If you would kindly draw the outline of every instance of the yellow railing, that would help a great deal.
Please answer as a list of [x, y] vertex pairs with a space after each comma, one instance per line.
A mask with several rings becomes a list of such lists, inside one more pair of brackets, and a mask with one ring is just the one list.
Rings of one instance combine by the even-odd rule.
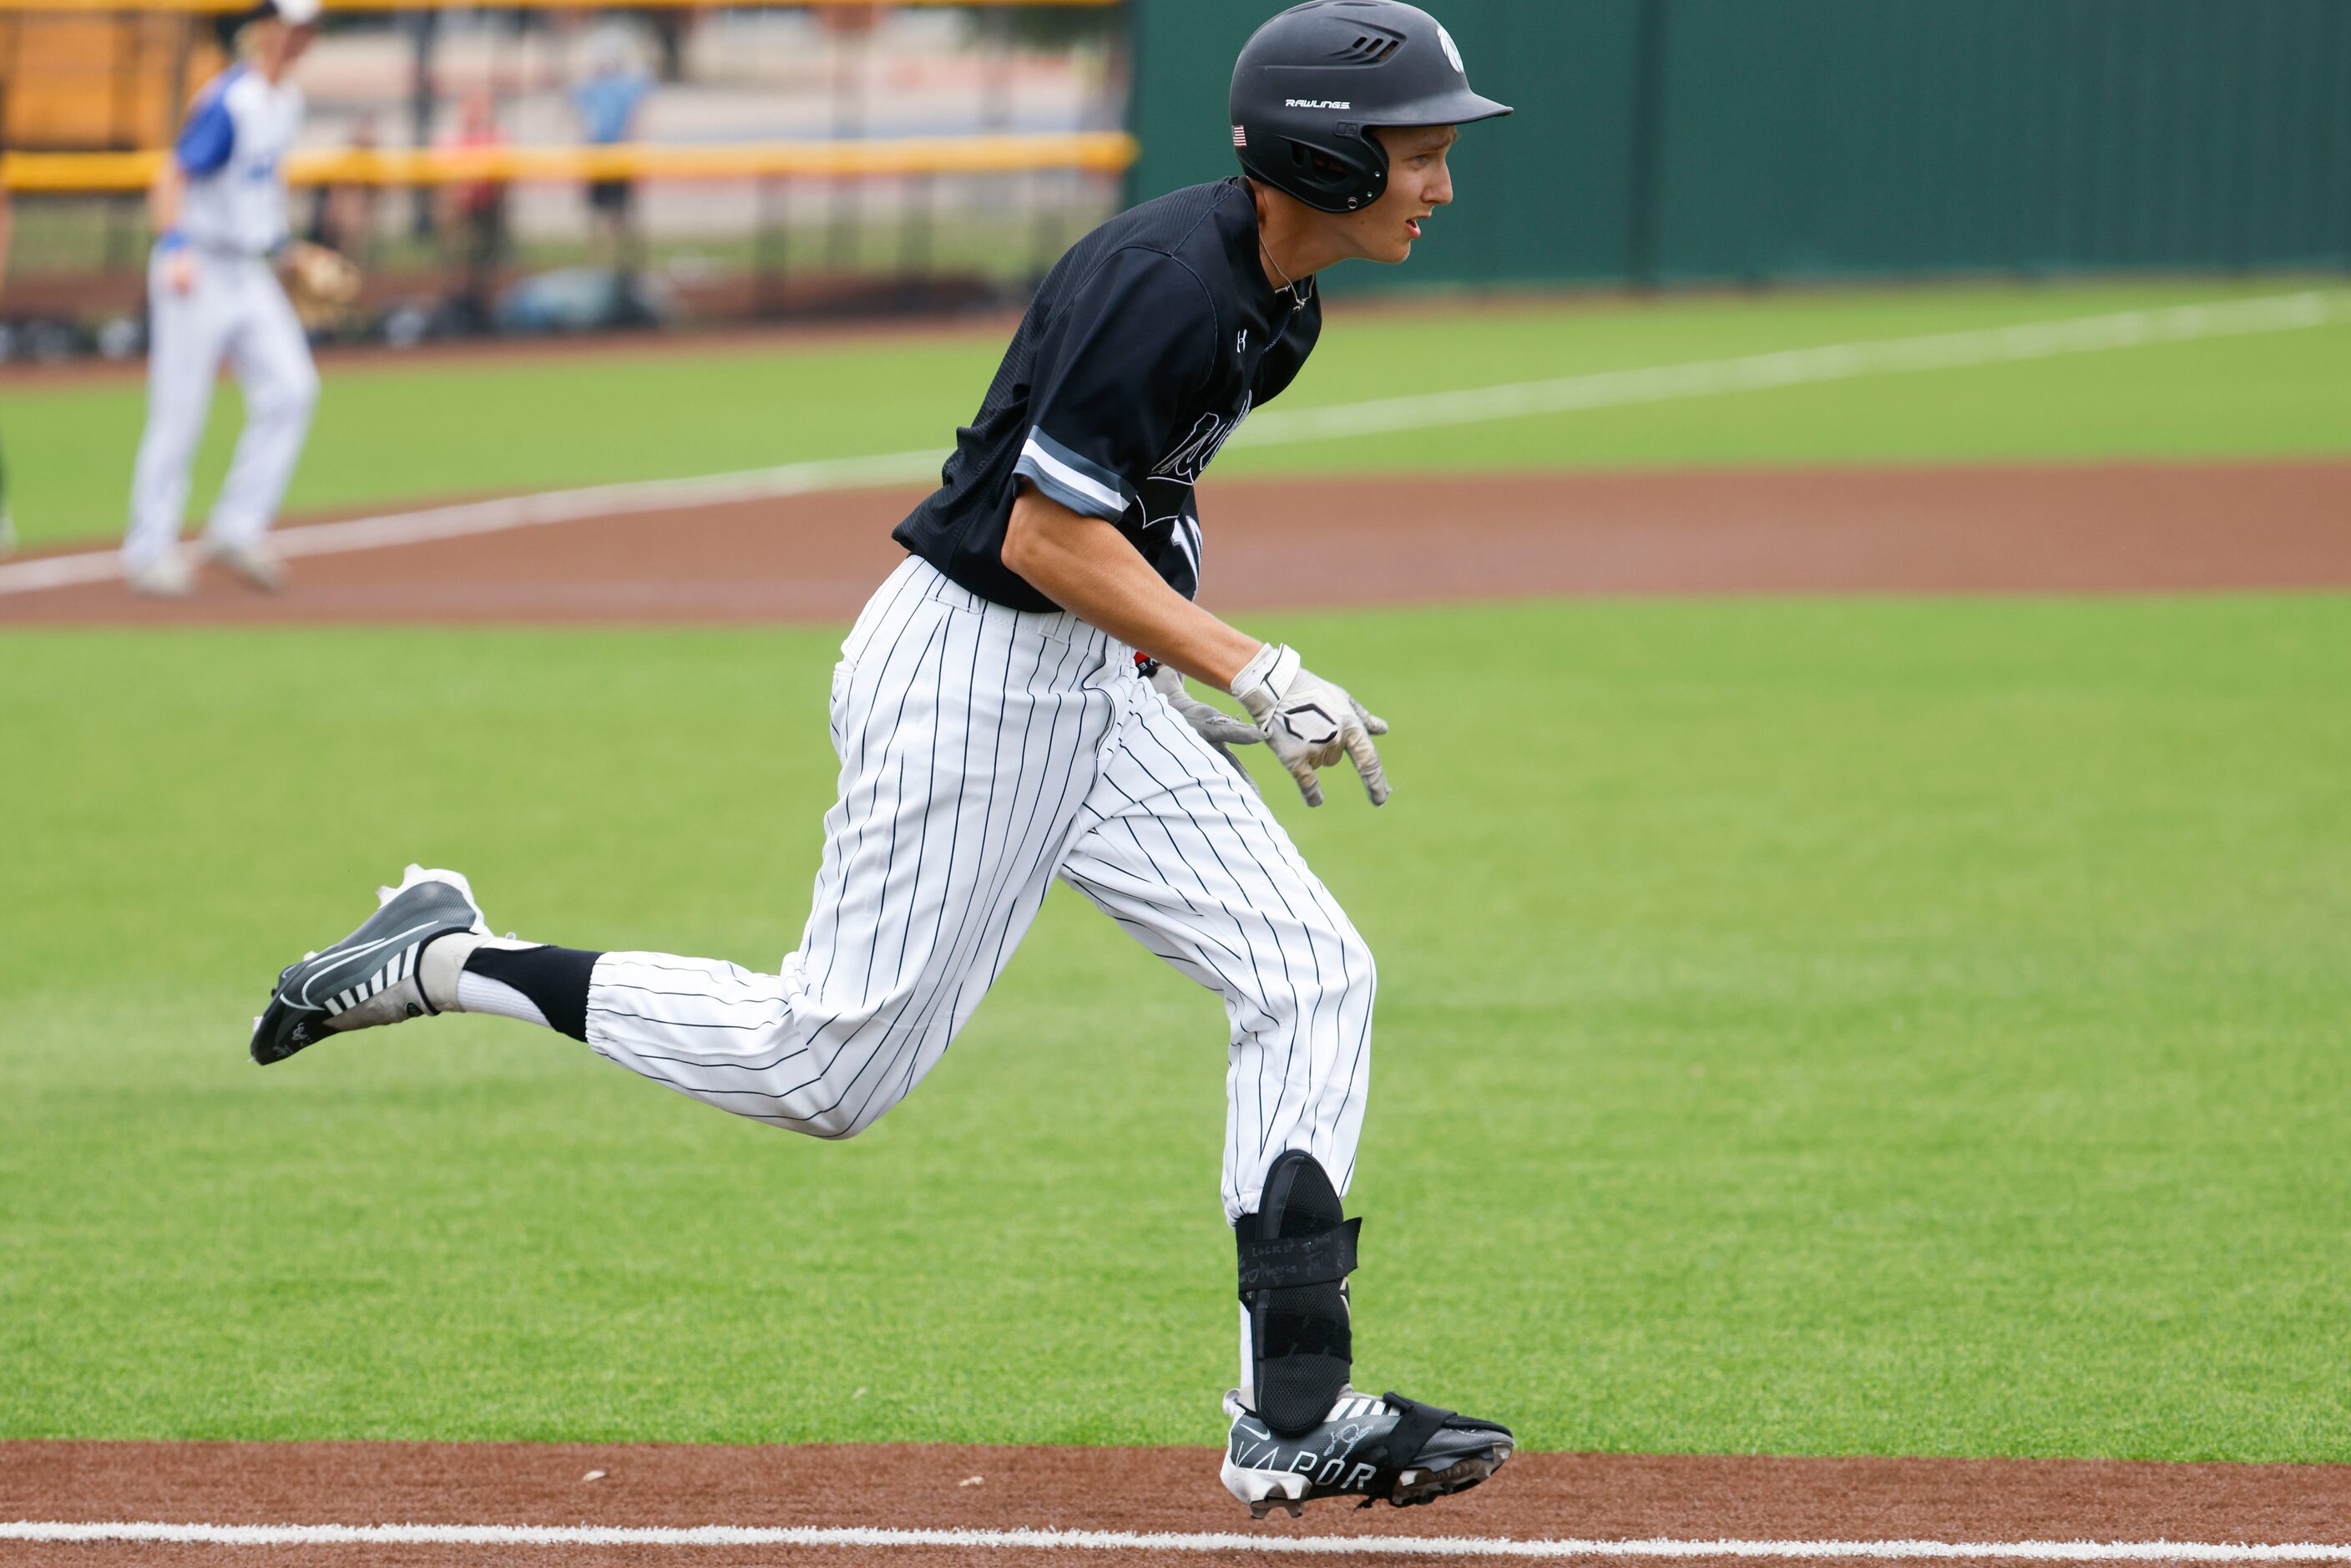
[[[156, 12], [222, 14], [251, 10], [256, 0], [0, 0], [0, 12], [76, 12], [93, 13]], [[1104, 8], [1120, 4], [1122, 0], [743, 0], [739, 9], [802, 8], [878, 9], [885, 5], [1001, 8], [1029, 6]], [[666, 8], [725, 9], [726, 0], [495, 0], [496, 8], [584, 10]], [[329, 12], [373, 12], [484, 8], [489, 0], [322, 0]]]
[[[287, 162], [287, 180], [296, 185], [354, 184], [407, 186], [488, 182], [576, 182], [596, 180], [735, 180], [788, 176], [823, 178], [1004, 173], [1054, 168], [1117, 174], [1133, 163], [1139, 149], [1123, 131], [695, 145], [627, 143], [601, 146], [520, 146], [382, 151], [322, 150], [294, 153]], [[164, 152], [149, 152], [55, 153], [16, 152], [0, 158], [0, 186], [21, 193], [97, 194], [142, 191], [152, 181]]]

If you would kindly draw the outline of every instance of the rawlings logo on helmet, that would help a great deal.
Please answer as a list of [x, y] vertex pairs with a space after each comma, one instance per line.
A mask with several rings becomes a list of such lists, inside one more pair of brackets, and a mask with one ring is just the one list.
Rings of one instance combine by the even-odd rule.
[[1437, 28], [1438, 39], [1444, 54], [1455, 71], [1466, 77], [1466, 69], [1457, 46], [1447, 30], [1439, 23]]
[[1292, 98], [1285, 100], [1286, 108], [1344, 110], [1353, 108], [1349, 100], [1305, 99]]

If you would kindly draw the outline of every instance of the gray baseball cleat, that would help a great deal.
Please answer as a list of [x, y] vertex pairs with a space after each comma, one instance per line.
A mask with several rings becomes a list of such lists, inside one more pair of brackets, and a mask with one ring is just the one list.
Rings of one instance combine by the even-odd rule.
[[264, 540], [232, 542], [207, 541], [203, 548], [204, 559], [234, 573], [253, 588], [265, 592], [278, 592], [286, 586], [287, 570], [282, 557]]
[[185, 598], [193, 592], [194, 582], [193, 570], [177, 551], [172, 550], [128, 570], [125, 577], [126, 588], [134, 594], [155, 598]]
[[311, 953], [281, 972], [265, 1014], [256, 1019], [249, 1050], [255, 1062], [266, 1065], [282, 1061], [336, 1032], [395, 1022], [441, 1011], [425, 997], [419, 963], [428, 942], [455, 932], [486, 936], [489, 929], [463, 874], [410, 864], [399, 886], [378, 889], [380, 909], [351, 934], [326, 949]]
[[1227, 1394], [1223, 1407], [1234, 1418], [1220, 1475], [1228, 1488], [1260, 1521], [1278, 1507], [1299, 1518], [1307, 1500], [1332, 1497], [1360, 1497], [1362, 1508], [1382, 1500], [1400, 1508], [1473, 1488], [1498, 1470], [1514, 1450], [1513, 1434], [1499, 1424], [1470, 1418], [1390, 1393], [1376, 1397], [1345, 1389], [1322, 1425], [1299, 1437], [1279, 1437], [1240, 1401], [1238, 1391]]

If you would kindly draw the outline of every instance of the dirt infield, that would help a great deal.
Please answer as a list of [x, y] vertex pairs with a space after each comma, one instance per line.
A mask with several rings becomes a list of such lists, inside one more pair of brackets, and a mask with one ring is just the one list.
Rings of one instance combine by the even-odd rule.
[[[923, 1446], [792, 1448], [517, 1445], [0, 1443], [0, 1520], [171, 1521], [176, 1523], [854, 1527], [985, 1531], [1032, 1529], [1238, 1534], [1260, 1542], [1332, 1537], [1634, 1541], [1881, 1542], [2158, 1541], [2206, 1542], [2336, 1542], [2351, 1537], [2351, 1467], [2163, 1465], [2118, 1462], [1522, 1455], [1478, 1492], [1412, 1511], [1315, 1504], [1302, 1520], [1253, 1523], [1217, 1484], [1215, 1450]], [[1308, 1560], [1259, 1550], [1026, 1549], [1003, 1545], [499, 1545], [365, 1543], [295, 1546], [0, 1543], [0, 1563], [1092, 1563]], [[1397, 1561], [1343, 1552], [1313, 1562]]]
[[[1222, 610], [1560, 595], [2130, 592], [2351, 586], [2351, 462], [1728, 471], [1212, 481], [1202, 488], [1208, 542], [1204, 601]], [[887, 532], [921, 492], [890, 487], [590, 518], [439, 542], [298, 559], [291, 591], [266, 599], [214, 574], [183, 604], [133, 601], [111, 581], [0, 596], [0, 624], [193, 622], [757, 622], [848, 620], [898, 556]]]

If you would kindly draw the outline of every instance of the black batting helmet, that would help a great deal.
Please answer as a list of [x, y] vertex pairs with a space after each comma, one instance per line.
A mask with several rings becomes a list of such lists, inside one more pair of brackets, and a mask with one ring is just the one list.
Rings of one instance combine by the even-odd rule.
[[1457, 46], [1436, 18], [1402, 0], [1309, 0], [1279, 14], [1258, 29], [1240, 52], [1230, 87], [1230, 110], [1236, 151], [1246, 172], [1323, 212], [1340, 213], [1368, 206], [1387, 188], [1386, 153], [1368, 128], [1459, 124], [1510, 114], [1512, 109], [1471, 91]]

